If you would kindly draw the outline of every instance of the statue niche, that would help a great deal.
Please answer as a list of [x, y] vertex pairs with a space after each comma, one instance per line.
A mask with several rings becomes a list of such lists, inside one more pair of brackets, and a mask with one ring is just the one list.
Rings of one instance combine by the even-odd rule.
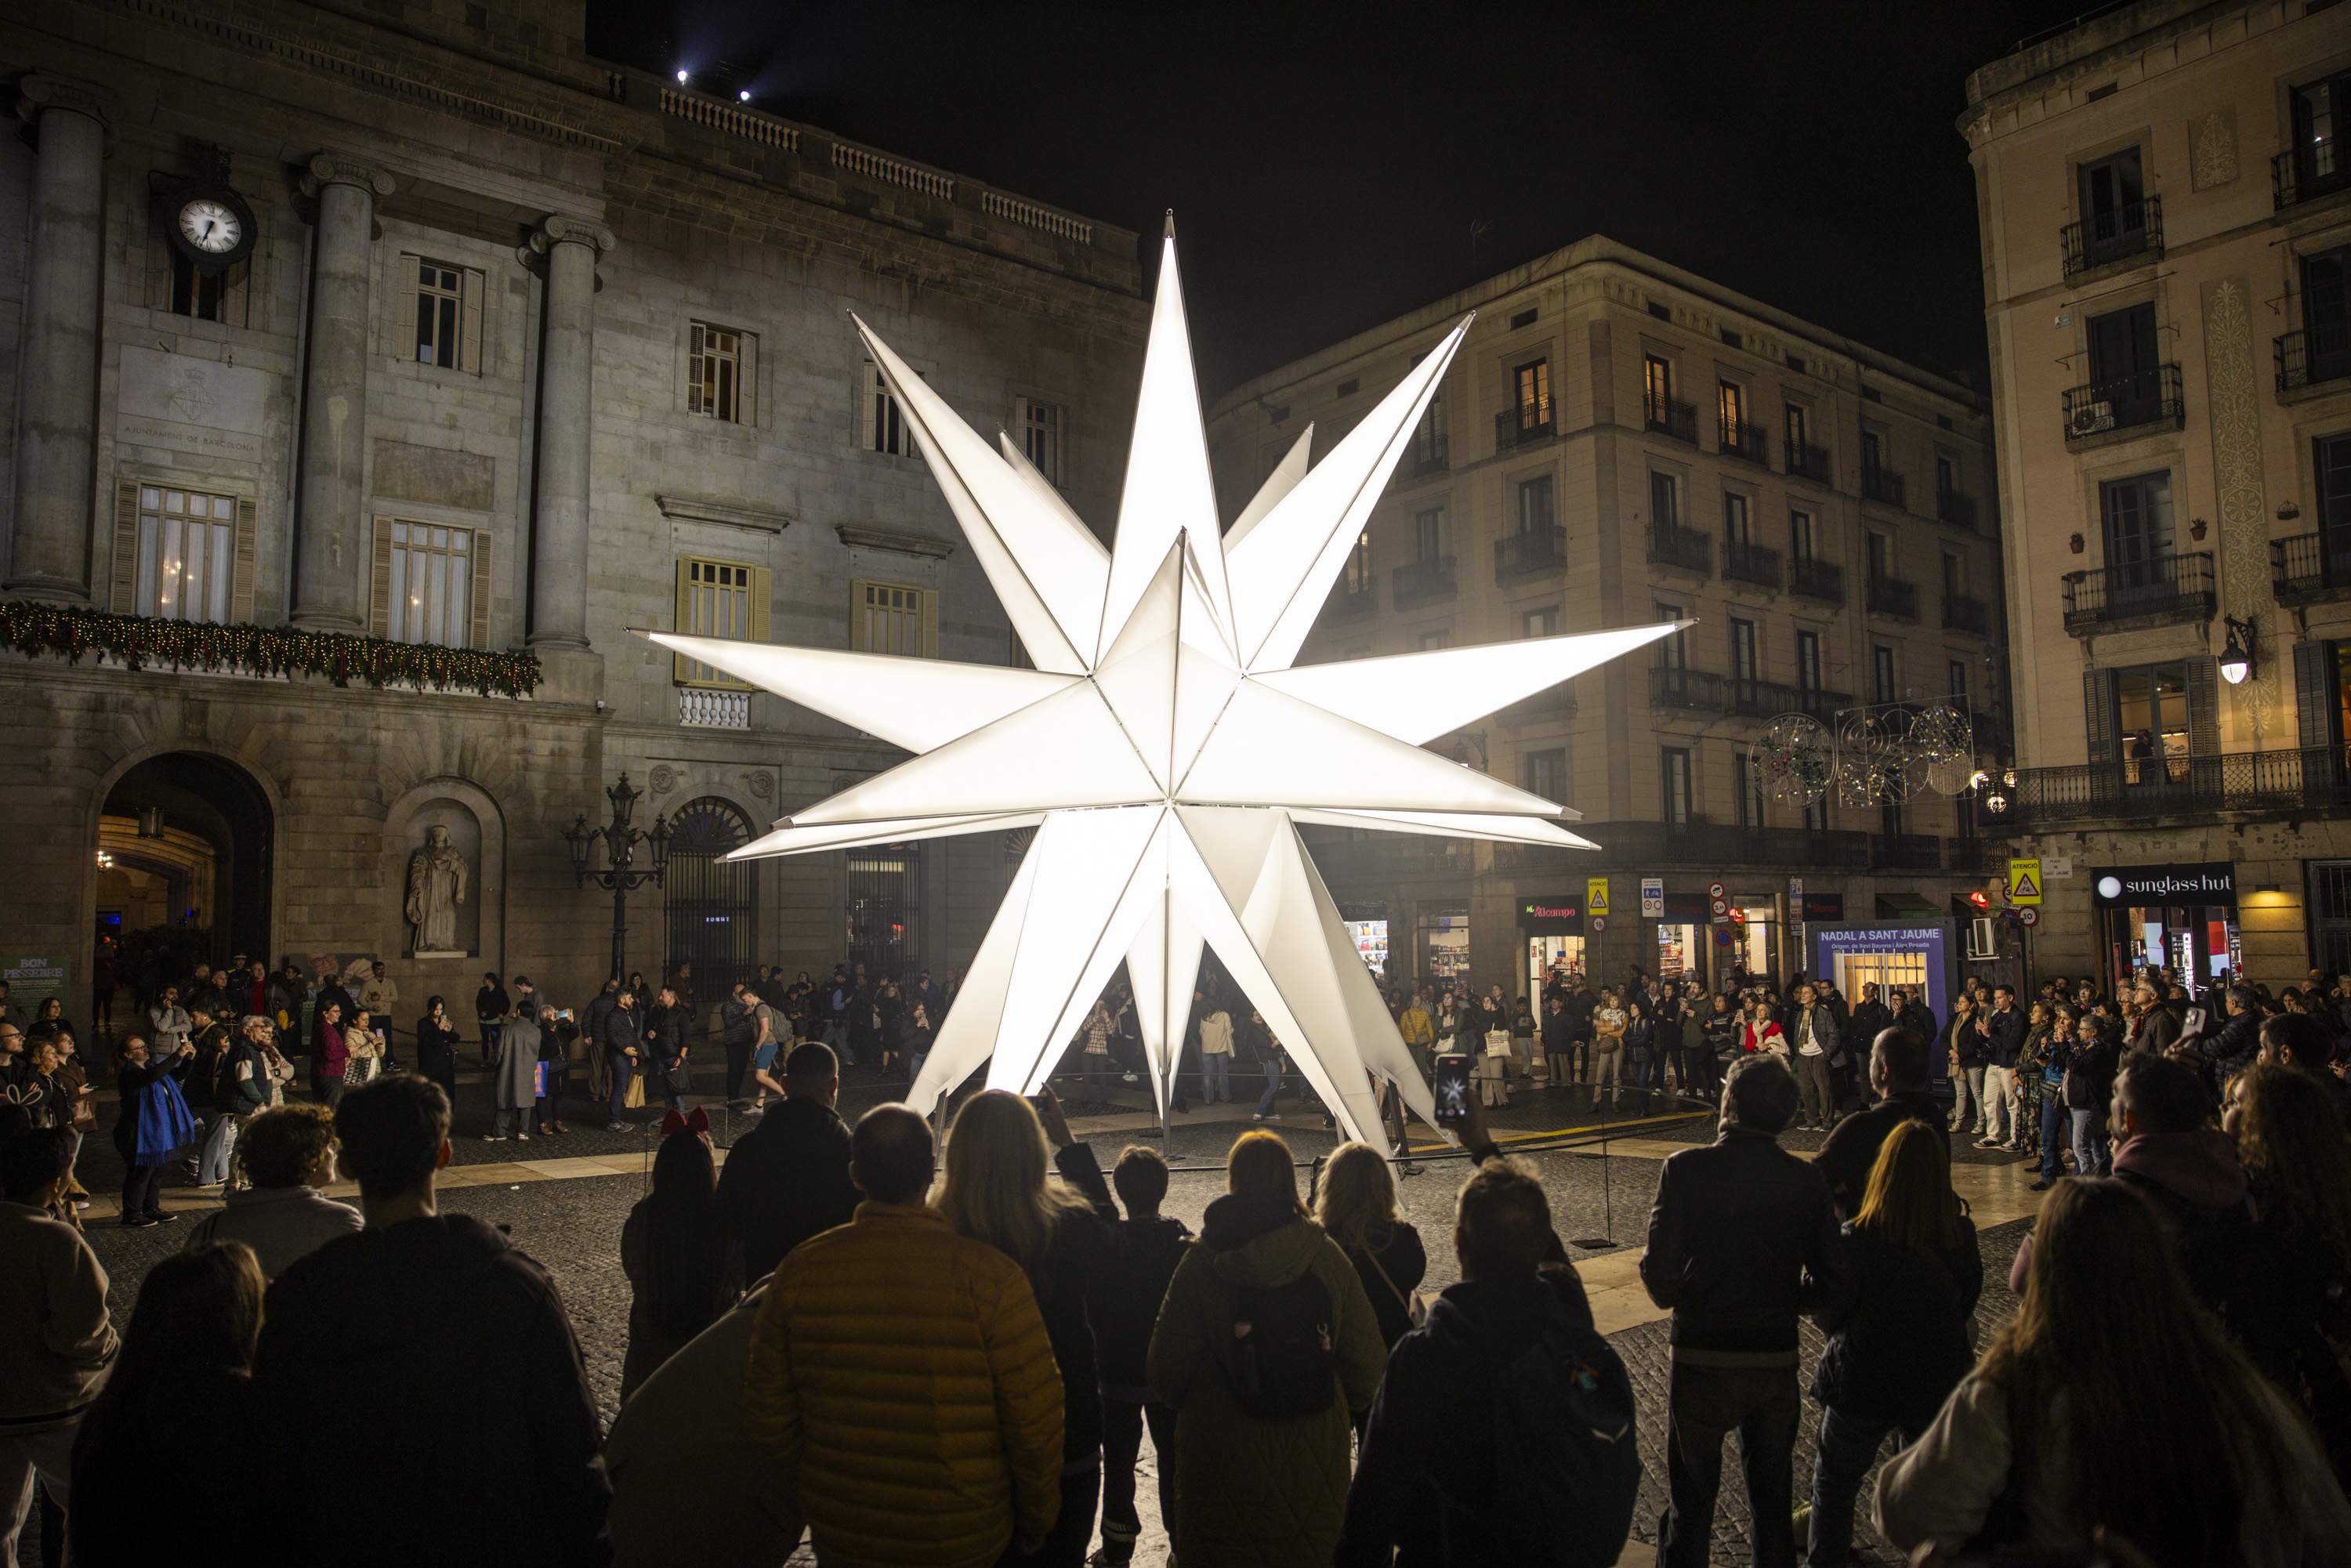
[[409, 863], [403, 912], [412, 932], [412, 954], [417, 957], [463, 957], [468, 950], [459, 933], [459, 910], [467, 902], [471, 868], [464, 853], [455, 845], [447, 826], [436, 823], [428, 827], [425, 845], [412, 854]]

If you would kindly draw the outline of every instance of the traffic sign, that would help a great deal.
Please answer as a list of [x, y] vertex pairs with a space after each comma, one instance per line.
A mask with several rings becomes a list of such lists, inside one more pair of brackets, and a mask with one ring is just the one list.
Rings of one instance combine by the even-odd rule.
[[1590, 930], [1596, 935], [1604, 933], [1607, 924], [1607, 918], [1604, 915], [1593, 915], [1590, 921]]
[[1718, 895], [1710, 900], [1710, 913], [1717, 919], [1727, 918], [1729, 907], [1725, 899]]
[[1644, 878], [1641, 884], [1641, 915], [1644, 919], [1662, 919], [1664, 913], [1664, 890], [1662, 878]]
[[2030, 927], [2037, 925], [2041, 915], [2037, 908], [2028, 906], [2022, 909], [2019, 915], [2020, 921], [2023, 925]]
[[2043, 862], [2039, 857], [2011, 857], [2008, 862], [2007, 896], [2010, 903], [2021, 906], [2038, 906], [2043, 901]]
[[1604, 877], [1588, 878], [1587, 888], [1587, 914], [1593, 916], [1604, 916], [1610, 913], [1608, 879]]
[[1721, 901], [1726, 897], [1726, 889], [1723, 883], [1717, 882], [1709, 884], [1708, 891], [1708, 897], [1713, 900]]

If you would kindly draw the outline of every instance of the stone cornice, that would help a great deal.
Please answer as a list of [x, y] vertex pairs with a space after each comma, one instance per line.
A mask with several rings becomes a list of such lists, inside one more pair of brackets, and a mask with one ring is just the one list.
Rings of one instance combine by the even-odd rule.
[[27, 124], [36, 122], [41, 114], [53, 109], [78, 113], [99, 121], [110, 131], [114, 95], [102, 87], [78, 78], [40, 71], [24, 76], [18, 83], [17, 116]]
[[691, 521], [778, 534], [797, 519], [790, 513], [781, 510], [668, 495], [656, 495], [655, 501], [663, 516], [673, 521]]
[[835, 530], [843, 544], [851, 549], [864, 549], [932, 559], [943, 559], [953, 553], [956, 547], [952, 542], [928, 534], [889, 528], [871, 525], [840, 524]]
[[392, 177], [379, 166], [341, 154], [321, 152], [308, 158], [298, 185], [303, 194], [315, 199], [328, 185], [345, 184], [359, 188], [376, 200], [391, 196], [397, 187]]

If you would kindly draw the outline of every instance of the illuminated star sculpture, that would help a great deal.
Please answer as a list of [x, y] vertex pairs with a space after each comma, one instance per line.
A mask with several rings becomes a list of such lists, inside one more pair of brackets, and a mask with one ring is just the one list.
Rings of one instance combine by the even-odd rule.
[[1132, 981], [1153, 1092], [1163, 1116], [1204, 945], [1211, 946], [1348, 1134], [1386, 1147], [1372, 1074], [1394, 1082], [1425, 1119], [1433, 1100], [1296, 829], [1300, 823], [1593, 849], [1558, 823], [1563, 808], [1423, 749], [1423, 743], [1675, 630], [1667, 624], [1292, 668], [1292, 662], [1468, 328], [1466, 319], [1318, 464], [1309, 467], [1310, 428], [1221, 537], [1171, 233], [1165, 242], [1113, 549], [1106, 550], [1008, 437], [993, 448], [861, 320], [855, 325], [1036, 668], [1032, 670], [664, 634], [654, 642], [917, 753], [914, 758], [810, 807], [730, 858], [762, 857], [1032, 826], [1037, 831], [907, 1099], [925, 1113], [986, 1061], [990, 1087], [1035, 1092], [1123, 960]]

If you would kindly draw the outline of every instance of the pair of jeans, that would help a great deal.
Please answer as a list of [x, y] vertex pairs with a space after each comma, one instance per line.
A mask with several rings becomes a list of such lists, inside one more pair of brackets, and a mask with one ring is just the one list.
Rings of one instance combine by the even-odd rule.
[[627, 1091], [634, 1074], [634, 1065], [628, 1057], [615, 1053], [608, 1053], [609, 1071], [608, 1121], [617, 1122], [622, 1120]]
[[1230, 1055], [1223, 1052], [1207, 1052], [1202, 1055], [1203, 1103], [1213, 1103], [1220, 1101], [1228, 1103], [1232, 1101], [1229, 1078]]
[[2104, 1107], [2069, 1107], [2076, 1174], [2084, 1176], [2106, 1176], [2111, 1172], [2111, 1158]]
[[2053, 1089], [2044, 1092], [2042, 1106], [2040, 1178], [2045, 1182], [2053, 1182], [2063, 1173], [2062, 1153], [2070, 1124], [2069, 1109], [2064, 1104], [2062, 1092]]
[[1158, 1403], [1141, 1404], [1105, 1396], [1102, 1507], [1102, 1559], [1109, 1563], [1131, 1562], [1141, 1526], [1135, 1505], [1136, 1467], [1143, 1434], [1147, 1424], [1155, 1453], [1159, 1513], [1163, 1530], [1173, 1530], [1173, 1487], [1176, 1409]]
[[480, 1022], [481, 1036], [482, 1065], [486, 1068], [494, 1066], [497, 1056], [502, 1027], [498, 1022], [482, 1019]]
[[1901, 1429], [1896, 1425], [1825, 1406], [1820, 1421], [1807, 1557], [1807, 1564], [1844, 1564], [1852, 1550], [1854, 1516], [1858, 1495], [1885, 1437], [1899, 1431], [1901, 1448], [1915, 1443], [1923, 1433]]
[[831, 1048], [844, 1065], [856, 1065], [856, 1058], [849, 1044], [849, 1032], [845, 1019], [836, 1019], [826, 1021], [822, 1036], [822, 1042]]
[[1705, 1568], [1710, 1560], [1713, 1522], [1721, 1479], [1723, 1440], [1734, 1431], [1740, 1435], [1742, 1469], [1752, 1519], [1753, 1561], [1758, 1568], [1793, 1568], [1795, 1554], [1792, 1518], [1792, 1453], [1801, 1415], [1796, 1366], [1723, 1367], [1692, 1364], [1677, 1359], [1671, 1370], [1667, 1440], [1669, 1503], [1660, 1534], [1657, 1560], [1662, 1568]]
[[1837, 1103], [1827, 1057], [1824, 1053], [1807, 1055], [1799, 1052], [1794, 1059], [1802, 1116], [1813, 1125], [1826, 1125], [1834, 1116]]
[[1277, 1097], [1283, 1085], [1283, 1074], [1279, 1061], [1268, 1062], [1265, 1071], [1265, 1088], [1255, 1108], [1254, 1114], [1262, 1117], [1277, 1114]]
[[159, 1166], [133, 1166], [129, 1167], [124, 1182], [121, 1204], [121, 1216], [124, 1219], [160, 1213], [160, 1183], [162, 1167]]
[[1982, 1093], [1983, 1137], [2004, 1144], [2012, 1140], [2016, 1134], [2016, 1087], [2015, 1073], [2012, 1068], [1991, 1064], [1983, 1069]]

